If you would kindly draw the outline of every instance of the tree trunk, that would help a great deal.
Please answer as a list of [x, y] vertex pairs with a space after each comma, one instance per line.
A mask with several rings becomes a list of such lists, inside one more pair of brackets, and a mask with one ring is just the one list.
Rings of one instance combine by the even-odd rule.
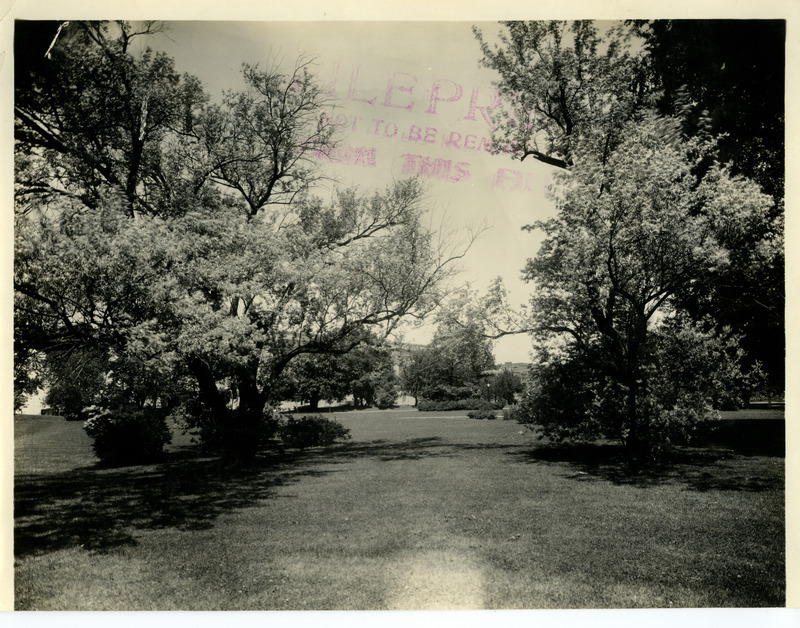
[[244, 415], [261, 415], [266, 400], [265, 397], [258, 388], [254, 369], [243, 369], [238, 374], [239, 406], [239, 412]]
[[222, 446], [227, 457], [240, 461], [250, 461], [257, 453], [263, 432], [263, 409], [266, 397], [258, 388], [254, 369], [243, 368], [237, 374], [237, 386], [239, 394], [239, 405], [236, 411], [230, 410], [216, 385], [215, 377], [210, 367], [202, 358], [192, 357], [189, 361], [189, 366], [198, 383], [200, 401], [211, 415], [202, 435], [204, 441]]
[[200, 401], [216, 418], [221, 420], [227, 411], [227, 407], [223, 398], [216, 386], [216, 381], [210, 368], [206, 362], [199, 357], [193, 356], [189, 358], [189, 368], [194, 375], [198, 383], [200, 394]]
[[629, 430], [629, 436], [627, 444], [631, 458], [636, 461], [643, 461], [649, 457], [653, 448], [652, 438], [647, 426], [648, 416], [641, 416], [640, 405], [640, 399], [643, 391], [641, 366], [647, 333], [646, 318], [642, 314], [634, 324], [633, 328], [629, 334], [623, 369], [622, 382], [627, 387], [626, 406], [627, 422]]
[[225, 445], [228, 453], [237, 459], [247, 461], [254, 458], [263, 439], [273, 435], [265, 433], [265, 425], [263, 413], [266, 397], [258, 387], [256, 379], [256, 368], [245, 368], [239, 370], [237, 374], [237, 384], [239, 395], [239, 406], [232, 419], [231, 423], [227, 428], [228, 432]]
[[635, 373], [629, 373], [625, 379], [627, 390], [626, 407], [628, 434], [626, 441], [629, 457], [633, 461], [639, 461], [646, 453], [646, 444], [640, 429], [637, 407], [638, 403], [638, 389]]

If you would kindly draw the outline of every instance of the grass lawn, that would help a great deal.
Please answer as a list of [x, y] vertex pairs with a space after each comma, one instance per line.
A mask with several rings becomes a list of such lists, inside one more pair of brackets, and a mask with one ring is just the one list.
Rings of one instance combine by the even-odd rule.
[[[688, 451], [674, 468], [629, 476], [608, 446], [552, 450], [514, 422], [468, 420], [462, 414], [393, 410], [348, 412], [334, 415], [351, 430], [353, 440], [328, 448], [263, 456], [252, 468], [231, 467], [177, 440], [167, 462], [141, 467], [102, 468], [97, 466], [81, 424], [48, 417], [15, 418], [15, 596], [17, 609], [200, 610], [506, 608], [777, 606], [784, 605], [784, 445], [744, 446], [722, 429], [707, 448]], [[778, 416], [744, 417], [742, 425]]]

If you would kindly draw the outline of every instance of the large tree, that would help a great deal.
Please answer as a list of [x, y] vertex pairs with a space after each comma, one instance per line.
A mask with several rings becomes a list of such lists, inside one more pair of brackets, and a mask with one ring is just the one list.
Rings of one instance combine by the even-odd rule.
[[[649, 114], [623, 125], [624, 138], [612, 152], [601, 150], [602, 136], [588, 136], [574, 149], [575, 164], [557, 178], [552, 190], [558, 216], [531, 226], [544, 231], [546, 237], [536, 257], [528, 262], [524, 273], [535, 289], [531, 302], [532, 324], [551, 370], [538, 372], [541, 380], [559, 382], [565, 394], [564, 378], [572, 378], [576, 395], [565, 422], [576, 421], [575, 435], [589, 429], [622, 440], [637, 459], [654, 453], [670, 436], [670, 426], [691, 416], [698, 420], [706, 414], [706, 403], [721, 396], [729, 387], [746, 385], [746, 377], [735, 374], [740, 356], [733, 345], [722, 360], [719, 336], [681, 317], [680, 293], [708, 277], [708, 272], [731, 263], [726, 243], [736, 232], [746, 231], [751, 224], [768, 220], [771, 201], [754, 183], [733, 176], [713, 159], [713, 145], [709, 139], [682, 137], [680, 121]], [[670, 350], [672, 360], [694, 361], [698, 371], [692, 376], [670, 377], [675, 366], [662, 358]], [[539, 416], [542, 423], [552, 425], [551, 418]], [[723, 367], [735, 373], [724, 377]]]
[[[496, 115], [495, 147], [518, 159], [533, 158], [563, 171], [573, 166], [575, 149], [589, 135], [600, 160], [605, 160], [625, 139], [626, 124], [648, 110], [674, 116], [681, 121], [680, 132], [687, 136], [718, 137], [716, 157], [731, 168], [732, 173], [754, 179], [774, 200], [766, 218], [718, 234], [729, 253], [730, 264], [703, 271], [703, 277], [681, 289], [682, 306], [698, 321], [711, 317], [719, 329], [732, 326], [741, 332], [750, 365], [762, 363], [774, 388], [782, 389], [784, 371], [783, 196], [783, 82], [785, 23], [776, 21], [702, 20], [665, 21], [600, 24], [589, 22], [504, 22], [497, 37], [475, 30], [483, 53], [482, 64], [498, 73], [497, 86], [506, 104]], [[487, 297], [486, 305], [492, 312], [496, 335], [528, 329], [527, 321], [504, 306], [502, 285], [497, 284]]]
[[129, 216], [136, 212], [163, 213], [165, 208], [152, 202], [165, 196], [170, 183], [161, 145], [174, 134], [183, 132], [206, 98], [197, 79], [176, 73], [172, 58], [149, 49], [134, 55], [134, 43], [160, 29], [156, 23], [64, 23], [19, 21], [15, 27], [15, 155], [18, 160], [16, 182], [18, 209], [60, 197], [76, 199], [88, 207], [97, 207], [103, 188], [112, 187], [124, 195]]
[[503, 369], [498, 373], [494, 374], [489, 381], [489, 391], [492, 399], [498, 399], [508, 404], [513, 404], [516, 399], [516, 394], [524, 392], [524, 384], [521, 378], [515, 373], [507, 369]]
[[452, 316], [444, 315], [441, 319], [431, 342], [428, 346], [411, 351], [401, 365], [401, 388], [416, 398], [422, 397], [434, 401], [449, 400], [482, 396], [478, 384], [484, 372], [494, 366], [491, 340], [487, 339], [480, 321], [474, 319], [463, 321], [455, 320]]
[[154, 29], [154, 25], [71, 24], [61, 30], [49, 60], [21, 68], [17, 85], [17, 203], [14, 283], [19, 355], [28, 350], [69, 359], [72, 353], [90, 345], [107, 360], [107, 380], [123, 382], [105, 397], [118, 400], [120, 391], [144, 404], [171, 399], [197, 399], [189, 418], [235, 446], [248, 446], [287, 364], [302, 354], [347, 353], [370, 333], [389, 334], [404, 316], [423, 316], [435, 305], [439, 288], [464, 248], [446, 250], [424, 226], [423, 190], [417, 180], [399, 181], [382, 191], [341, 190], [312, 193], [309, 185], [320, 177], [312, 157], [333, 147], [332, 131], [319, 113], [324, 102], [303, 61], [288, 72], [245, 67], [246, 92], [227, 94], [220, 106], [209, 104], [196, 79], [175, 75], [171, 60], [148, 49], [134, 55], [130, 40]]
[[681, 116], [685, 133], [710, 133], [719, 136], [718, 149], [720, 160], [730, 164], [731, 172], [750, 178], [775, 199], [770, 220], [756, 224], [737, 241], [726, 242], [731, 251], [731, 263], [708, 282], [703, 293], [690, 290], [684, 296], [685, 305], [697, 318], [710, 314], [722, 324], [732, 326], [743, 332], [742, 344], [750, 362], [760, 361], [769, 377], [770, 388], [780, 391], [784, 388], [785, 363], [784, 314], [785, 299], [783, 250], [779, 249], [765, 250], [764, 242], [774, 241], [783, 230], [784, 162], [784, 86], [786, 23], [782, 20], [658, 20], [636, 23], [645, 42], [648, 65], [654, 83], [660, 90], [659, 110], [665, 114]]

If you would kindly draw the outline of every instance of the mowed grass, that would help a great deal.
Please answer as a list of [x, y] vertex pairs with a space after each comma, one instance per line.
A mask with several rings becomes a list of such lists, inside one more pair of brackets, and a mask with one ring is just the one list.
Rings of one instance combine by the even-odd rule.
[[56, 418], [18, 417], [15, 423], [15, 588], [17, 609], [57, 610], [358, 609], [782, 606], [784, 602], [784, 461], [777, 448], [742, 453], [717, 442], [713, 449], [687, 450], [675, 467], [631, 475], [609, 446], [557, 449], [542, 444], [516, 422], [471, 420], [458, 413], [424, 413], [396, 410], [335, 414], [352, 431], [353, 440], [327, 448], [265, 455], [249, 468], [230, 466], [178, 440], [166, 462], [142, 467], [104, 468], [97, 466], [81, 424]]

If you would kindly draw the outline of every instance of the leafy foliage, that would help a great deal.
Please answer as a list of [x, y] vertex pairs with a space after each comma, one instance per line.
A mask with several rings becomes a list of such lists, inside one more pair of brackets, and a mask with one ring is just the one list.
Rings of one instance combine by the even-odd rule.
[[88, 418], [84, 425], [84, 429], [93, 440], [93, 451], [102, 462], [110, 464], [133, 464], [158, 460], [163, 454], [163, 447], [171, 441], [171, 435], [162, 413], [153, 407], [145, 408], [117, 405], [113, 410], [95, 406], [87, 408]]
[[[147, 49], [134, 57], [134, 42], [160, 29], [156, 24], [73, 22], [61, 29], [57, 23], [18, 22], [15, 82], [15, 121], [18, 203], [38, 203], [61, 197], [76, 198], [88, 207], [98, 207], [103, 188], [111, 186], [124, 194], [128, 211], [160, 212], [168, 210], [153, 201], [166, 199], [172, 181], [167, 177], [161, 151], [155, 149], [171, 134], [185, 130], [187, 121], [205, 99], [197, 79], [177, 74], [171, 57]], [[38, 42], [41, 52], [18, 48], [30, 42]], [[58, 40], [45, 58], [46, 42], [55, 36]]]
[[450, 400], [434, 401], [424, 399], [420, 399], [417, 405], [418, 411], [441, 411], [464, 410], [476, 410], [483, 411], [496, 410], [501, 409], [502, 405], [479, 398], [462, 398]]
[[[308, 62], [301, 60], [290, 72], [244, 65], [245, 91], [226, 94], [221, 105], [210, 104], [197, 79], [175, 75], [171, 59], [130, 43], [159, 27], [147, 23], [139, 32], [127, 23], [71, 23], [54, 45], [52, 62], [21, 66], [16, 87], [17, 190], [14, 288], [20, 363], [40, 354], [68, 356], [92, 346], [108, 358], [103, 373], [123, 396], [113, 396], [121, 405], [184, 403], [205, 435], [237, 446], [257, 443], [266, 406], [280, 388], [282, 374], [292, 361], [305, 354], [348, 353], [371, 333], [386, 337], [406, 315], [423, 316], [437, 304], [439, 287], [451, 276], [451, 264], [468, 246], [444, 244], [425, 228], [422, 185], [416, 180], [399, 181], [382, 191], [330, 190], [324, 199], [311, 189], [322, 177], [313, 160], [336, 144], [320, 110], [326, 100], [311, 79]], [[192, 396], [203, 406], [200, 413], [188, 401]]]
[[743, 352], [738, 346], [736, 338], [721, 338], [681, 317], [672, 317], [650, 333], [641, 360], [640, 381], [636, 382], [635, 417], [630, 420], [631, 386], [620, 380], [614, 364], [597, 348], [587, 351], [573, 347], [565, 356], [542, 355], [534, 371], [530, 387], [510, 418], [529, 425], [554, 442], [590, 442], [601, 436], [621, 441], [634, 454], [651, 458], [665, 456], [673, 445], [688, 444], [705, 421], [716, 416], [715, 409], [734, 409], [742, 406], [743, 397], [757, 382], [758, 373], [744, 374], [742, 367]]
[[491, 340], [487, 339], [478, 320], [464, 321], [443, 318], [438, 326], [431, 344], [426, 347], [413, 350], [401, 366], [401, 388], [408, 393], [432, 401], [448, 401], [481, 396], [479, 381], [484, 371], [492, 367], [494, 363]]
[[[601, 434], [621, 439], [635, 457], [650, 457], [673, 440], [676, 425], [681, 433], [706, 414], [705, 404], [736, 384], [743, 386], [749, 379], [737, 371], [742, 357], [737, 354], [726, 360], [718, 344], [728, 339], [704, 331], [679, 314], [679, 291], [702, 280], [708, 271], [729, 264], [729, 251], [723, 244], [727, 235], [751, 223], [766, 220], [771, 203], [752, 183], [735, 177], [711, 161], [713, 145], [698, 138], [683, 139], [678, 121], [650, 115], [625, 125], [625, 140], [606, 156], [591, 135], [576, 151], [576, 165], [558, 178], [553, 193], [559, 216], [536, 224], [546, 235], [537, 257], [529, 261], [525, 273], [537, 288], [531, 300], [532, 322], [544, 351], [529, 397], [529, 417], [557, 439], [593, 438]], [[691, 364], [690, 371], [674, 372], [675, 364]]]
[[[29, 397], [35, 394], [43, 384], [41, 356], [36, 352], [28, 349], [15, 339], [14, 347], [13, 382], [13, 403], [14, 413], [22, 410], [28, 401]], [[17, 330], [15, 326], [15, 336]]]
[[338, 440], [346, 440], [350, 438], [350, 431], [337, 421], [318, 415], [313, 416], [290, 417], [278, 427], [278, 434], [287, 446], [301, 448], [331, 445]]
[[[683, 304], [697, 320], [710, 315], [722, 326], [730, 326], [740, 331], [749, 366], [760, 362], [765, 372], [767, 384], [774, 390], [783, 391], [785, 371], [785, 304], [783, 232], [785, 162], [784, 133], [784, 79], [786, 24], [781, 20], [656, 20], [635, 23], [645, 43], [651, 76], [661, 93], [658, 105], [661, 112], [679, 117], [686, 134], [704, 133], [718, 136], [719, 160], [729, 164], [732, 173], [750, 178], [775, 199], [769, 221], [758, 221], [723, 242], [730, 252], [730, 264], [708, 277], [702, 292], [686, 290]], [[750, 43], [746, 49], [739, 44], [745, 39]]]
[[574, 140], [591, 129], [602, 134], [608, 140], [616, 141], [619, 125], [630, 119], [634, 112], [652, 101], [642, 54], [633, 52], [631, 44], [632, 29], [621, 24], [603, 34], [592, 21], [559, 22], [549, 21], [519, 22], [502, 22], [503, 30], [497, 35], [498, 43], [492, 45], [480, 30], [473, 28], [483, 55], [481, 64], [499, 73], [498, 89], [508, 105], [497, 112], [495, 146], [521, 159], [531, 156], [548, 164], [563, 167], [573, 164]]
[[310, 354], [300, 356], [289, 365], [282, 377], [282, 384], [276, 394], [297, 401], [309, 401], [312, 410], [316, 410], [319, 400], [340, 401], [352, 394], [355, 406], [368, 405], [377, 405], [381, 407], [390, 407], [397, 399], [392, 356], [387, 348], [370, 344], [376, 340], [372, 337], [364, 344], [360, 345], [344, 355], [328, 354]]
[[[659, 20], [635, 22], [636, 30], [644, 42], [649, 70], [656, 88], [661, 92], [658, 104], [661, 113], [681, 116], [686, 133], [694, 134], [705, 126], [712, 134], [723, 134], [719, 141], [720, 160], [730, 164], [733, 173], [749, 177], [759, 184], [764, 192], [776, 198], [783, 198], [784, 164], [784, 80], [786, 24], [783, 20]], [[750, 44], [745, 48], [739, 44], [745, 40]]]
[[[602, 31], [591, 22], [505, 22], [496, 40], [475, 30], [483, 55], [482, 64], [498, 73], [498, 86], [506, 107], [496, 112], [495, 148], [522, 160], [528, 156], [565, 170], [582, 159], [576, 153], [590, 149], [601, 165], [623, 144], [632, 123], [655, 110], [680, 121], [675, 133], [705, 141], [716, 137], [715, 154], [735, 178], [742, 175], [754, 180], [774, 201], [766, 216], [715, 234], [727, 252], [728, 264], [705, 267], [696, 281], [683, 283], [674, 299], [698, 322], [712, 318], [721, 334], [728, 326], [740, 331], [747, 369], [762, 363], [770, 390], [781, 390], [785, 373], [783, 216], [785, 23], [779, 20], [660, 20], [626, 22]], [[502, 286], [498, 282], [485, 299], [495, 337], [532, 329], [523, 313], [513, 312], [505, 304]], [[745, 49], [739, 43], [745, 40], [754, 43]]]
[[74, 352], [67, 358], [57, 353], [52, 354], [46, 359], [49, 385], [44, 402], [57, 414], [68, 420], [86, 420], [85, 409], [99, 402], [99, 394], [106, 383], [106, 376], [107, 357], [94, 351], [89, 350], [82, 352]]
[[344, 370], [341, 357], [329, 354], [309, 355], [301, 355], [291, 363], [284, 372], [281, 381], [280, 390], [275, 392], [281, 397], [301, 402], [308, 402], [312, 410], [316, 410], [321, 399], [329, 402], [343, 400], [349, 393], [349, 374]]
[[507, 369], [503, 369], [498, 373], [492, 376], [488, 381], [492, 398], [501, 400], [509, 404], [514, 404], [516, 394], [523, 392], [525, 387], [519, 376]]

